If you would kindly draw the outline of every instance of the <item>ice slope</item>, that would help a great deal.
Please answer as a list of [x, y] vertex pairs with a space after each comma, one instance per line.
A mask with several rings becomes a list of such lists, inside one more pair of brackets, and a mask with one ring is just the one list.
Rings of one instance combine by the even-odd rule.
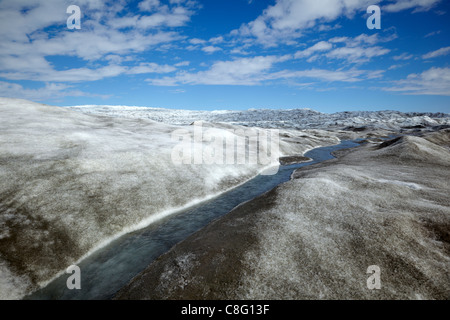
[[[259, 197], [236, 208], [227, 215], [185, 240], [152, 264], [118, 293], [115, 299], [225, 299], [229, 300], [308, 299], [450, 299], [450, 208], [449, 204], [450, 184], [450, 130], [446, 129], [420, 137], [403, 137], [376, 145], [368, 144], [355, 149], [339, 152], [339, 159], [302, 168], [294, 172], [292, 180]], [[367, 288], [367, 281], [372, 274], [367, 272], [369, 265], [380, 267], [381, 289]]]
[[[449, 236], [450, 220], [449, 193], [450, 165], [450, 131], [435, 133], [427, 139], [420, 137], [405, 137], [386, 147], [350, 154], [335, 164], [324, 168], [299, 170], [294, 176], [294, 180], [278, 188], [275, 206], [261, 214], [254, 231], [258, 234], [259, 248], [247, 252], [245, 265], [249, 268], [242, 279], [242, 286], [238, 289], [240, 298], [273, 299], [321, 298], [326, 299], [449, 299], [450, 290], [450, 250]], [[381, 268], [382, 290], [367, 290], [366, 281], [369, 276], [366, 272], [369, 265], [377, 265]], [[437, 136], [440, 140], [440, 145], [433, 142]]]
[[[220, 193], [245, 181], [265, 168], [260, 165], [173, 164], [172, 151], [181, 142], [171, 137], [174, 131], [182, 129], [188, 137], [193, 138], [195, 126], [178, 127], [140, 118], [134, 119], [89, 115], [58, 107], [54, 107], [17, 99], [0, 98], [0, 298], [5, 299], [19, 298], [47, 282], [84, 256], [120, 235], [139, 228], [176, 210]], [[279, 155], [300, 154], [313, 147], [338, 143], [338, 139], [317, 130], [313, 132], [293, 132], [285, 131], [280, 143]], [[225, 127], [210, 125], [217, 135], [233, 135], [238, 142], [245, 138], [232, 130], [243, 127], [229, 125]], [[193, 143], [194, 149], [207, 143], [201, 139]]]

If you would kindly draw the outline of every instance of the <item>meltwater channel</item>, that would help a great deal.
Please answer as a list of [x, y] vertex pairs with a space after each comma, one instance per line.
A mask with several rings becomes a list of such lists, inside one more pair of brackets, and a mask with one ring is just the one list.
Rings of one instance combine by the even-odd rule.
[[330, 153], [337, 150], [354, 147], [360, 145], [355, 141], [346, 140], [337, 145], [317, 148], [304, 154], [313, 161], [279, 167], [278, 173], [274, 175], [259, 175], [247, 182], [233, 189], [214, 198], [174, 214], [143, 229], [124, 235], [89, 256], [78, 264], [81, 271], [81, 289], [67, 289], [66, 282], [70, 274], [63, 274], [44, 287], [24, 299], [60, 299], [64, 300], [75, 299], [89, 300], [94, 299], [111, 299], [117, 291], [142, 271], [153, 261], [172, 247], [211, 222], [229, 212], [238, 205], [254, 198], [272, 189], [281, 183], [288, 181], [294, 170], [306, 166], [334, 158]]

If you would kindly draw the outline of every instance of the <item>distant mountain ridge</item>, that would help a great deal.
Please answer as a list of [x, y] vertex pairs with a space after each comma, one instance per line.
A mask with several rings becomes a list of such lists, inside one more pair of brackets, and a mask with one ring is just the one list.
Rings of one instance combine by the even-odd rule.
[[405, 128], [413, 129], [418, 126], [431, 127], [446, 126], [450, 125], [450, 114], [440, 112], [436, 113], [426, 112], [404, 112], [388, 110], [384, 111], [346, 111], [329, 114], [309, 109], [253, 109], [238, 111], [228, 110], [203, 111], [123, 106], [73, 106], [68, 108], [86, 113], [98, 114], [116, 117], [150, 119], [155, 121], [178, 125], [188, 125], [195, 121], [201, 120], [209, 122], [223, 122], [247, 126], [270, 128], [315, 129], [343, 129], [351, 127], [371, 126], [369, 127], [398, 131]]

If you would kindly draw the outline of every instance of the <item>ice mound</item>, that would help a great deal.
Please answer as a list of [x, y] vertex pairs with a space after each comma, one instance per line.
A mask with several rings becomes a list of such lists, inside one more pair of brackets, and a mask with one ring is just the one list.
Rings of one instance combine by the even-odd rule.
[[427, 162], [450, 166], [449, 148], [448, 145], [450, 137], [450, 130], [443, 130], [438, 133], [431, 135], [427, 138], [415, 136], [403, 136], [383, 143], [377, 147], [378, 150], [375, 154], [381, 157], [394, 157], [401, 161], [427, 161]]
[[[380, 150], [369, 150], [351, 153], [332, 165], [317, 169], [298, 170], [294, 179], [278, 188], [276, 202], [271, 208], [262, 212], [254, 230], [259, 240], [258, 248], [246, 253], [246, 270], [241, 279], [242, 285], [239, 289], [239, 298], [264, 299], [415, 299], [419, 297], [426, 299], [448, 299], [450, 287], [449, 269], [450, 265], [450, 245], [449, 241], [450, 209], [448, 202], [450, 153], [448, 149], [420, 137], [403, 137], [395, 143]], [[382, 290], [370, 290], [366, 287], [367, 267], [376, 264], [381, 268]], [[440, 132], [440, 141], [448, 139], [448, 132]], [[394, 158], [399, 159], [380, 158], [380, 154]]]
[[[192, 139], [196, 126], [177, 127], [150, 120], [85, 114], [58, 107], [52, 107], [23, 100], [0, 98], [0, 269], [1, 277], [0, 286], [1, 298], [18, 298], [44, 284], [84, 256], [120, 235], [142, 227], [175, 211], [218, 194], [238, 185], [251, 178], [266, 168], [258, 164], [189, 164], [175, 165], [172, 160], [174, 147], [181, 142], [173, 139], [173, 132], [180, 129]], [[338, 143], [338, 139], [334, 137], [316, 137], [313, 132], [302, 135], [297, 131], [288, 141], [281, 139], [279, 152], [274, 159], [284, 154], [301, 153], [316, 146]], [[237, 125], [218, 126], [208, 125], [219, 135], [231, 135], [239, 141], [243, 137], [225, 129], [246, 129]], [[194, 148], [205, 141], [193, 141]]]
[[[154, 262], [143, 272], [118, 292], [115, 299], [263, 299], [448, 299], [450, 291], [450, 242], [449, 169], [448, 130], [421, 137], [404, 137], [386, 144], [381, 148], [368, 144], [340, 154], [340, 158], [298, 169], [292, 176], [292, 180], [259, 197], [236, 208], [231, 212], [190, 237]], [[380, 290], [368, 288], [369, 266], [379, 266], [381, 286]], [[177, 261], [190, 256], [188, 275]], [[181, 286], [179, 279], [180, 274], [187, 276]], [[427, 151], [414, 158], [419, 149]]]
[[425, 139], [440, 146], [445, 147], [449, 149], [450, 147], [450, 130], [448, 127], [447, 129], [443, 129], [437, 132], [433, 133], [431, 133], [425, 136]]

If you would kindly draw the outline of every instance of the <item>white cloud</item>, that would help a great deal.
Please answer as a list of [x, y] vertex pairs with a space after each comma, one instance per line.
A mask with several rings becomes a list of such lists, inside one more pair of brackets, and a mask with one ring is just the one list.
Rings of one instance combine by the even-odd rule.
[[1, 77], [11, 80], [28, 80], [54, 82], [69, 82], [96, 81], [106, 78], [118, 76], [122, 74], [134, 74], [157, 73], [167, 73], [175, 71], [175, 67], [167, 65], [159, 65], [155, 63], [140, 63], [138, 66], [130, 67], [113, 64], [93, 69], [85, 67], [79, 68], [74, 68], [66, 70], [55, 70], [49, 67], [46, 69], [22, 71], [0, 72], [0, 77]]
[[303, 79], [301, 78], [316, 79], [321, 81], [330, 82], [356, 82], [361, 81], [364, 79], [373, 79], [381, 77], [383, 71], [381, 70], [370, 71], [354, 69], [346, 70], [332, 70], [322, 69], [312, 68], [314, 69], [295, 71], [284, 71], [273, 74], [270, 78], [276, 79], [281, 78], [287, 79], [292, 78]]
[[4, 97], [17, 98], [27, 99], [36, 101], [49, 100], [54, 100], [62, 97], [69, 96], [73, 97], [86, 96], [94, 96], [101, 97], [105, 98], [107, 96], [94, 95], [77, 90], [72, 90], [70, 86], [63, 84], [50, 83], [46, 83], [44, 87], [36, 89], [27, 89], [19, 84], [0, 81], [0, 96]]
[[175, 67], [181, 67], [188, 66], [190, 65], [190, 61], [183, 61], [181, 62], [177, 63], [176, 62]]
[[159, 27], [164, 26], [173, 27], [177, 27], [185, 25], [190, 19], [189, 15], [184, 14], [170, 13], [156, 13], [149, 16], [144, 16], [139, 19], [135, 25], [139, 28], [146, 29], [150, 29]]
[[406, 53], [402, 53], [402, 54], [395, 56], [393, 56], [393, 59], [397, 61], [402, 60], [409, 60], [414, 57], [412, 56], [414, 55]]
[[419, 74], [409, 74], [406, 79], [395, 81], [393, 86], [384, 88], [385, 91], [400, 92], [404, 94], [417, 95], [435, 95], [450, 96], [450, 68], [445, 68], [433, 67]]
[[424, 38], [426, 38], [434, 36], [439, 34], [443, 31], [439, 30], [437, 31], [435, 31], [431, 32], [424, 36]]
[[141, 1], [138, 6], [140, 10], [145, 11], [152, 11], [159, 7], [160, 7], [160, 1], [158, 0], [143, 0], [145, 1]]
[[335, 37], [328, 40], [328, 41], [332, 43], [342, 43], [347, 41], [350, 39], [347, 37]]
[[103, 58], [107, 61], [113, 64], [119, 64], [130, 59], [132, 57], [126, 56], [122, 56], [114, 54], [109, 54], [111, 55], [107, 55]]
[[151, 84], [151, 85], [160, 86], [168, 86], [166, 87], [174, 86], [178, 86], [178, 83], [176, 78], [175, 77], [169, 78], [171, 77], [163, 77], [165, 78], [151, 79], [147, 79], [145, 80]]
[[168, 32], [162, 31], [149, 34], [144, 34], [137, 30], [129, 31], [125, 33], [118, 30], [110, 29], [101, 25], [97, 25], [93, 31], [83, 29], [76, 32], [63, 31], [58, 37], [53, 38], [37, 39], [31, 42], [20, 43], [14, 51], [6, 48], [0, 48], [0, 53], [4, 52], [11, 55], [20, 55], [27, 56], [32, 54], [43, 57], [55, 55], [63, 55], [72, 56], [91, 61], [99, 60], [110, 54], [122, 55], [126, 54], [142, 52], [152, 47], [180, 39], [180, 36], [174, 32]]
[[202, 44], [206, 43], [206, 40], [195, 38], [191, 39], [190, 38], [189, 42], [194, 45]]
[[200, 47], [196, 46], [190, 45], [186, 47], [185, 46], [185, 50], [192, 51], [196, 50]]
[[[170, 7], [158, 0], [145, 0], [139, 3], [138, 7], [146, 13], [153, 13], [150, 15], [145, 15], [137, 16], [137, 20], [132, 26], [145, 29], [159, 27], [163, 26], [174, 27], [184, 26], [190, 19], [194, 12], [196, 5], [194, 1], [184, 2], [186, 1], [170, 1], [171, 4], [175, 6]], [[114, 25], [117, 21], [113, 21]], [[184, 6], [180, 5], [184, 3]], [[128, 16], [127, 19], [130, 19]], [[135, 16], [131, 18], [135, 18]]]
[[210, 46], [206, 46], [202, 48], [202, 52], [203, 51], [210, 54], [215, 52], [217, 51], [221, 51], [222, 49], [220, 47]]
[[195, 73], [180, 73], [177, 77], [176, 81], [180, 83], [189, 84], [229, 85], [253, 85], [257, 84], [264, 79], [265, 72], [271, 69], [274, 63], [280, 59], [274, 56], [258, 56], [251, 58], [243, 58], [230, 61], [221, 61], [214, 63], [210, 69], [206, 71], [202, 71]]
[[394, 70], [402, 67], [405, 65], [399, 64], [394, 64], [396, 65], [392, 65], [387, 69], [390, 70]]
[[325, 55], [329, 58], [346, 60], [349, 62], [357, 63], [369, 61], [371, 58], [381, 56], [386, 54], [390, 52], [390, 50], [377, 46], [373, 47], [364, 48], [360, 47], [345, 47], [337, 48], [330, 52]]
[[396, 33], [392, 33], [388, 34], [383, 37], [378, 33], [376, 33], [370, 36], [366, 34], [362, 34], [354, 38], [353, 41], [355, 44], [359, 44], [364, 43], [368, 45], [374, 45], [378, 43], [384, 43], [392, 41], [398, 38], [397, 34]]
[[253, 21], [247, 24], [242, 25], [240, 29], [233, 32], [244, 37], [254, 37], [261, 43], [267, 46], [274, 46], [281, 41], [284, 41], [301, 36], [301, 32], [306, 29], [313, 27], [319, 23], [330, 22], [341, 16], [352, 16], [355, 12], [364, 10], [370, 5], [379, 3], [381, 0], [323, 0], [319, 1], [315, 0], [277, 0], [274, 6], [270, 6], [264, 10], [263, 14]]
[[221, 43], [225, 40], [224, 39], [222, 36], [218, 36], [216, 37], [210, 38], [209, 41], [210, 43], [215, 44]]
[[382, 38], [377, 34], [369, 36], [365, 34], [362, 34], [354, 38], [346, 37], [336, 37], [332, 38], [327, 41], [321, 41], [306, 49], [301, 51], [297, 51], [294, 56], [296, 58], [310, 58], [306, 61], [311, 62], [317, 60], [321, 53], [323, 58], [336, 59], [344, 60], [350, 63], [359, 63], [366, 62], [372, 59], [372, 58], [384, 55], [390, 52], [390, 50], [379, 46], [373, 46], [378, 43], [390, 41], [396, 38], [396, 35], [392, 35]]
[[254, 85], [258, 84], [265, 79], [265, 73], [272, 68], [273, 64], [281, 59], [274, 56], [258, 56], [251, 58], [242, 58], [229, 61], [220, 61], [213, 64], [208, 70], [195, 73], [179, 72], [175, 77], [166, 77], [159, 79], [147, 79], [152, 85], [171, 86], [181, 84], [187, 84], [196, 85], [200, 84], [213, 85]]
[[327, 23], [330, 23], [341, 17], [353, 18], [357, 14], [366, 15], [366, 10], [369, 5], [376, 5], [387, 3], [381, 10], [388, 12], [396, 12], [409, 9], [414, 9], [414, 12], [421, 11], [426, 11], [434, 7], [441, 0], [391, 0], [387, 1], [375, 0], [276, 0], [276, 3], [267, 7], [259, 17], [252, 21], [243, 25], [238, 29], [232, 31], [231, 35], [243, 37], [244, 39], [253, 38], [258, 42], [268, 47], [277, 46], [280, 42], [285, 43], [291, 43], [291, 40], [302, 36], [305, 31], [312, 28], [317, 27], [319, 31], [329, 30]]
[[[119, 17], [120, 13], [126, 8], [127, 3], [123, 1], [111, 3], [101, 0], [77, 0], [82, 12], [81, 30], [68, 30], [66, 26], [67, 14], [66, 15], [67, 1], [54, 0], [0, 1], [0, 65], [1, 75], [7, 79], [20, 80], [51, 81], [92, 81], [127, 73], [166, 72], [174, 67], [138, 64], [130, 67], [121, 66], [130, 54], [138, 53], [184, 38], [170, 28], [184, 25], [194, 13], [196, 1], [171, 1], [167, 4], [153, 0], [146, 0], [139, 3], [139, 7], [144, 11]], [[65, 70], [58, 70], [46, 59], [55, 55], [78, 58], [98, 65], [108, 61], [108, 65], [101, 67], [81, 67]], [[56, 31], [43, 31], [48, 27], [53, 27]]]
[[138, 66], [133, 67], [126, 71], [127, 74], [137, 74], [156, 73], [169, 73], [174, 71], [177, 69], [173, 66], [167, 65], [159, 65], [155, 63], [142, 63]]
[[450, 46], [448, 47], [444, 47], [439, 49], [435, 51], [430, 52], [422, 56], [423, 59], [430, 59], [450, 54]]
[[219, 51], [223, 50], [223, 49], [215, 45], [224, 42], [224, 38], [221, 36], [217, 36], [219, 37], [214, 37], [209, 39], [208, 41], [203, 39], [195, 38], [189, 39], [188, 43], [192, 44], [184, 48], [190, 51], [197, 50], [201, 50], [206, 53], [210, 54]]
[[332, 25], [321, 24], [320, 26], [319, 24], [318, 31], [321, 32], [333, 30], [339, 29], [342, 28], [342, 25], [338, 24]]
[[330, 39], [329, 42], [334, 43], [344, 43], [347, 45], [345, 46], [354, 47], [364, 45], [374, 45], [379, 43], [388, 42], [389, 42], [397, 38], [397, 34], [393, 33], [384, 37], [379, 37], [381, 36], [377, 33], [376, 33], [372, 35], [362, 34], [353, 38], [349, 37], [335, 37]]
[[290, 55], [280, 56], [259, 56], [251, 58], [242, 58], [229, 61], [220, 61], [213, 64], [208, 70], [195, 73], [179, 72], [174, 77], [165, 77], [157, 79], [146, 79], [150, 84], [161, 86], [173, 86], [185, 84], [192, 85], [260, 85], [267, 81], [282, 79], [300, 79], [304, 78], [313, 79], [330, 82], [338, 81], [343, 82], [356, 82], [365, 79], [372, 79], [381, 77], [383, 71], [378, 70], [374, 71], [369, 71], [353, 69], [347, 70], [336, 70], [314, 69], [294, 71], [290, 70], [274, 71], [274, 65], [292, 58]]
[[441, 1], [442, 0], [394, 0], [396, 1], [391, 0], [392, 3], [386, 5], [382, 7], [382, 10], [388, 12], [398, 12], [400, 11], [415, 8], [414, 12], [424, 11], [428, 11]]
[[0, 77], [12, 80], [25, 80], [42, 81], [65, 82], [94, 81], [109, 77], [117, 76], [127, 71], [126, 67], [115, 65], [110, 65], [95, 69], [92, 69], [84, 67], [80, 68], [74, 68], [66, 70], [56, 70], [52, 69], [42, 70], [38, 72], [25, 72], [21, 71], [13, 72], [4, 72], [0, 73]]
[[346, 37], [336, 37], [329, 40], [329, 42], [336, 44], [344, 44], [344, 46], [336, 48], [326, 54], [326, 57], [333, 59], [338, 59], [345, 60], [349, 63], [361, 63], [370, 61], [372, 58], [382, 56], [387, 54], [391, 51], [375, 44], [392, 41], [397, 38], [397, 34], [392, 34], [382, 37], [377, 33], [372, 35], [362, 34], [354, 38]]
[[184, 93], [187, 91], [184, 89], [175, 89], [173, 90], [169, 90], [170, 93], [177, 94]]
[[329, 51], [333, 46], [332, 44], [326, 41], [321, 41], [306, 49], [301, 51], [297, 51], [294, 55], [295, 58], [302, 58], [309, 57], [313, 54], [317, 52], [325, 51]]
[[231, 52], [229, 53], [236, 55], [243, 55], [247, 56], [251, 54], [250, 52], [246, 51], [247, 47], [243, 46], [239, 46], [241, 47], [235, 47], [229, 51]]

